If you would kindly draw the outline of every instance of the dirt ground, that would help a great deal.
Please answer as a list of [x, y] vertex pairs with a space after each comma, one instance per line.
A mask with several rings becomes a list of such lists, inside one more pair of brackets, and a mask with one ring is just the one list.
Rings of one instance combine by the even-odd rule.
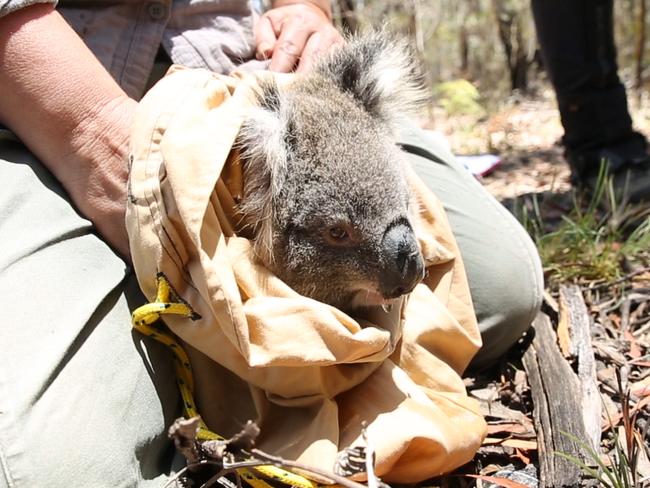
[[[560, 194], [570, 191], [570, 171], [563, 157], [563, 152], [560, 142], [563, 132], [552, 89], [541, 89], [532, 97], [512, 96], [500, 103], [492, 115], [480, 116], [447, 115], [442, 109], [434, 109], [432, 120], [426, 126], [445, 135], [455, 153], [461, 155], [496, 154], [502, 157], [502, 162], [494, 171], [482, 178], [484, 186], [499, 200], [511, 200], [527, 194], [538, 194], [548, 192]], [[644, 93], [641, 98], [632, 95], [629, 102], [635, 128], [650, 137], [650, 93]]]

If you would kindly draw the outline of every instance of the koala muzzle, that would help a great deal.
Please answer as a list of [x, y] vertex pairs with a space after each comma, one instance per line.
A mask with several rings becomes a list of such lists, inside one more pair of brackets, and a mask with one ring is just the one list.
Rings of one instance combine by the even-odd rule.
[[424, 262], [413, 231], [407, 223], [400, 223], [389, 228], [383, 237], [382, 248], [384, 267], [379, 278], [380, 291], [384, 297], [388, 299], [398, 297], [411, 291], [423, 277], [424, 271]]

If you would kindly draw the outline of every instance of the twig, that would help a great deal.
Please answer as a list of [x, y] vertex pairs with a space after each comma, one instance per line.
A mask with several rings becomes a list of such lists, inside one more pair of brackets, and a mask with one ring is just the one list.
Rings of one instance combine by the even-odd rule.
[[286, 460], [280, 457], [271, 455], [257, 449], [252, 449], [250, 454], [261, 460], [267, 462], [262, 464], [272, 464], [279, 467], [286, 468], [295, 468], [303, 471], [312, 473], [349, 488], [366, 488], [366, 486], [348, 479], [315, 467], [310, 467], [294, 461]]
[[[254, 448], [255, 441], [259, 434], [259, 427], [253, 422], [249, 421], [238, 434], [227, 440], [217, 440], [198, 443], [196, 437], [200, 419], [196, 417], [191, 419], [176, 419], [168, 434], [174, 441], [177, 448], [188, 460], [188, 465], [168, 481], [164, 488], [169, 487], [188, 471], [193, 471], [205, 464], [216, 466], [222, 469], [203, 484], [202, 488], [210, 487], [226, 474], [230, 473], [243, 468], [255, 468], [271, 464], [283, 468], [294, 468], [317, 475], [347, 488], [366, 488], [365, 486], [330, 472], [285, 459], [264, 452]], [[374, 474], [372, 465], [374, 460], [374, 452], [370, 448], [366, 456], [366, 468], [370, 488], [382, 488], [381, 484]], [[242, 455], [250, 458], [240, 461], [232, 461], [235, 455]]]
[[599, 309], [598, 312], [600, 324], [603, 326], [605, 334], [606, 333], [613, 328], [613, 325], [607, 314], [604, 309]]
[[626, 297], [622, 304], [621, 309], [621, 317], [620, 328], [622, 335], [629, 331], [630, 313], [630, 309], [631, 303], [629, 297]]
[[[591, 302], [591, 308], [596, 310], [600, 312], [609, 310], [612, 304], [616, 304], [617, 300], [614, 298], [606, 298], [599, 301], [592, 299]], [[590, 293], [594, 289], [588, 288], [582, 290], [586, 293]], [[613, 306], [616, 307], [616, 305]]]
[[188, 464], [166, 482], [163, 488], [169, 488], [179, 480], [186, 472], [194, 470], [202, 466], [207, 465], [222, 467], [221, 463], [205, 459], [195, 463]]
[[254, 468], [267, 465], [268, 462], [258, 459], [247, 459], [249, 460], [231, 462], [224, 460], [223, 465], [225, 469], [232, 470], [236, 470], [244, 468]]
[[629, 280], [634, 277], [638, 275], [642, 274], [646, 272], [650, 272], [650, 266], [644, 267], [631, 272], [613, 281], [600, 283], [600, 284], [588, 287], [588, 289], [592, 291], [594, 290], [598, 290], [619, 284]]
[[[202, 484], [200, 488], [208, 488], [217, 483], [221, 483], [225, 485], [229, 488], [235, 488], [235, 484], [231, 482], [231, 481], [224, 477], [227, 473], [223, 470], [216, 474], [203, 484]], [[237, 479], [239, 483], [239, 475], [237, 475]], [[238, 483], [239, 488], [240, 488], [240, 484]]]
[[630, 291], [629, 298], [632, 303], [636, 303], [641, 302], [641, 304], [645, 303], [650, 297], [650, 288], [646, 287], [641, 287], [637, 288], [632, 288]]
[[644, 324], [633, 332], [633, 336], [638, 337], [650, 330], [650, 320]]
[[[629, 362], [631, 365], [635, 365], [640, 362], [644, 362], [650, 360], [650, 354], [646, 354], [642, 356], [629, 361]], [[650, 369], [649, 369], [647, 371], [650, 375]]]
[[176, 448], [186, 459], [189, 465], [197, 463], [201, 458], [198, 449], [196, 438], [200, 423], [199, 417], [194, 417], [190, 419], [180, 418], [175, 420], [168, 430], [168, 437], [172, 439]]
[[[642, 323], [647, 319], [646, 312], [647, 307], [650, 302], [650, 294], [646, 295], [640, 295], [644, 298], [637, 301], [641, 302], [631, 314], [630, 318], [631, 322], [630, 327], [635, 327]], [[631, 299], [633, 299], [633, 295], [637, 293], [631, 293]]]
[[553, 297], [548, 290], [544, 290], [543, 294], [543, 298], [547, 305], [552, 309], [555, 314], [559, 313], [559, 306], [557, 301]]

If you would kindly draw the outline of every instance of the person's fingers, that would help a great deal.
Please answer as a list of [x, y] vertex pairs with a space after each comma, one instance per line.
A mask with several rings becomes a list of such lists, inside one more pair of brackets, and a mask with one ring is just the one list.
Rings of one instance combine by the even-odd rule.
[[274, 26], [269, 16], [265, 15], [260, 18], [255, 27], [255, 33], [256, 57], [259, 59], [269, 59], [273, 52], [274, 47], [277, 41], [277, 38]]
[[328, 51], [335, 45], [344, 42], [343, 38], [337, 30], [331, 26], [321, 31], [316, 32], [310, 36], [301, 55], [298, 67], [296, 72], [304, 72], [310, 70], [320, 57]]
[[283, 22], [281, 33], [273, 49], [272, 59], [269, 70], [279, 72], [289, 72], [294, 69], [302, 53], [313, 30], [306, 26], [301, 16], [297, 16]]
[[301, 72], [310, 68], [318, 57], [336, 43], [342, 42], [342, 38], [322, 11], [313, 5], [303, 4], [293, 4], [276, 8], [269, 11], [262, 16], [255, 29], [255, 36], [257, 57], [265, 59], [271, 58], [269, 70], [279, 72], [289, 72], [298, 67]]

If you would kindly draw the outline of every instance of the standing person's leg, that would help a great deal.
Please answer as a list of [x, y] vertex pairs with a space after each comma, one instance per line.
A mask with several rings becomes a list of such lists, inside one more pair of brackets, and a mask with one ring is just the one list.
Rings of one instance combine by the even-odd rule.
[[161, 486], [166, 482], [174, 450], [166, 436], [166, 430], [179, 412], [179, 403], [170, 356], [163, 346], [131, 332], [129, 312], [143, 301], [133, 274], [105, 243], [94, 234], [90, 223], [79, 216], [52, 175], [9, 133], [0, 129], [0, 343], [4, 345], [0, 358], [0, 486], [20, 487], [143, 486]]
[[542, 54], [548, 74], [554, 87], [563, 126], [565, 130], [564, 142], [568, 161], [571, 166], [575, 182], [589, 187], [594, 185], [602, 160], [606, 161], [610, 172], [620, 174], [619, 180], [623, 180], [627, 171], [631, 171], [635, 181], [630, 181], [629, 197], [633, 200], [650, 198], [650, 174], [645, 137], [633, 131], [627, 104], [625, 89], [618, 76], [613, 31], [613, 0], [532, 0], [532, 7]]
[[484, 189], [469, 172], [455, 161], [453, 155], [421, 130], [411, 127], [404, 130], [400, 139], [405, 151], [410, 154], [409, 161], [418, 175], [443, 203], [462, 255], [468, 277], [470, 289], [484, 344], [473, 362], [474, 366], [484, 366], [493, 362], [515, 343], [530, 326], [541, 305], [543, 290], [543, 276], [538, 253], [531, 239], [515, 218]]

